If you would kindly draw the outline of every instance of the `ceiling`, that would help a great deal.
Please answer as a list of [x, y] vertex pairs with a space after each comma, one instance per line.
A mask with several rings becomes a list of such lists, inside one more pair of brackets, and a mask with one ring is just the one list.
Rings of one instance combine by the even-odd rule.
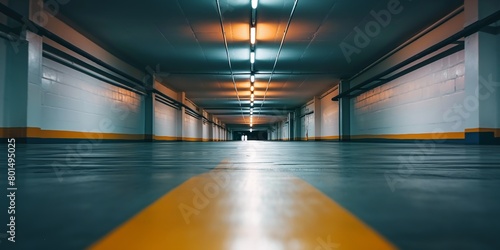
[[[150, 67], [158, 72], [157, 78], [165, 85], [177, 91], [184, 91], [189, 99], [230, 126], [249, 123], [250, 67], [250, 41], [251, 0], [219, 0], [219, 7], [216, 0], [144, 0], [140, 1], [96, 0], [73, 0], [61, 7], [60, 18], [117, 56], [140, 68]], [[401, 13], [391, 15], [391, 21], [386, 26], [374, 31], [373, 37], [366, 47], [351, 55], [349, 62], [344, 55], [340, 43], [353, 45], [357, 27], [363, 29], [375, 20], [371, 12], [388, 11], [388, 4], [398, 2], [394, 0], [298, 0], [293, 14], [294, 0], [260, 0], [257, 10], [256, 60], [254, 70], [256, 76], [255, 91], [255, 113], [254, 124], [268, 124], [285, 117], [287, 111], [298, 107], [337, 84], [339, 79], [352, 76], [417, 33], [463, 4], [463, 0], [438, 1], [432, 0], [400, 0]]]

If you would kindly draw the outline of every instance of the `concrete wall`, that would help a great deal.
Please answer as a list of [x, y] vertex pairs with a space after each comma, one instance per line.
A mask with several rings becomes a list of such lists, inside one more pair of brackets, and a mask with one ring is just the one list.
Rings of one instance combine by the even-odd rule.
[[156, 140], [177, 140], [177, 124], [176, 122], [178, 109], [167, 105], [156, 100], [155, 107], [155, 125], [154, 125]]
[[122, 88], [101, 81], [88, 75], [69, 68], [60, 64], [44, 58], [43, 62], [41, 122], [41, 130], [89, 132], [120, 134], [125, 137], [128, 135], [136, 135], [135, 138], [141, 138], [144, 131], [144, 96]]
[[321, 140], [334, 140], [338, 139], [339, 133], [339, 107], [338, 102], [330, 101], [334, 96], [338, 94], [338, 89], [339, 88], [335, 87], [324, 95], [320, 98], [321, 108], [320, 118], [321, 120], [321, 132], [318, 139]]
[[315, 137], [315, 126], [314, 113], [310, 114], [307, 114], [311, 112], [311, 111], [314, 112], [314, 102], [312, 101], [300, 108], [300, 127], [301, 125], [300, 133], [300, 137], [299, 135], [300, 140], [308, 140]]
[[[437, 61], [386, 84], [364, 93], [351, 100], [351, 128], [352, 138], [365, 138], [378, 137], [375, 135], [401, 135], [404, 139], [404, 135], [432, 133], [438, 131], [449, 133], [454, 132], [463, 133], [466, 127], [463, 123], [457, 126], [448, 116], [450, 109], [455, 105], [463, 102], [465, 95], [465, 87], [464, 74], [465, 70], [464, 59], [464, 52], [462, 51]], [[459, 136], [451, 134], [449, 136]]]
[[268, 140], [273, 140], [286, 141], [290, 140], [289, 123], [288, 119], [286, 120], [280, 121], [273, 124], [271, 126], [270, 130], [268, 134]]
[[295, 140], [334, 140], [338, 139], [339, 129], [339, 119], [338, 115], [339, 111], [337, 102], [332, 102], [331, 99], [334, 95], [338, 94], [338, 89], [336, 85], [333, 88], [327, 91], [317, 98], [315, 98], [297, 110], [299, 114], [298, 124], [295, 125], [301, 127], [297, 131], [299, 132], [295, 138]]
[[202, 122], [199, 120], [190, 115], [186, 114], [185, 113], [184, 120], [185, 118], [184, 125], [184, 132], [185, 130], [184, 136], [186, 140], [201, 140], [201, 135], [199, 135], [197, 130], [198, 128], [198, 123]]

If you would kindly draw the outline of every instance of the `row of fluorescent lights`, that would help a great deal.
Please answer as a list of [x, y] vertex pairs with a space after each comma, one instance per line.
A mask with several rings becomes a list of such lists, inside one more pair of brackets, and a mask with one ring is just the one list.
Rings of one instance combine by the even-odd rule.
[[258, 0], [251, 0], [252, 12], [252, 18], [250, 26], [250, 40], [251, 46], [250, 53], [251, 73], [252, 71], [250, 78], [250, 93], [251, 91], [250, 100], [250, 132], [253, 132], [253, 119], [254, 103], [255, 93], [254, 95], [255, 85], [254, 87], [255, 79], [255, 75], [253, 74], [256, 55], [255, 49], [256, 37], [256, 11], [258, 4]]

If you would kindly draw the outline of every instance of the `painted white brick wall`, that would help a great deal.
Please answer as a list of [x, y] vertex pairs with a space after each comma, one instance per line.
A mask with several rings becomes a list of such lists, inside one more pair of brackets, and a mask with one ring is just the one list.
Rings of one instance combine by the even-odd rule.
[[[302, 138], [306, 138], [306, 133], [308, 138], [314, 137], [315, 135], [314, 113], [301, 117], [300, 122], [301, 128], [301, 132], [300, 137]], [[301, 108], [301, 116], [312, 111], [314, 111], [314, 102], [312, 102], [307, 105]]]
[[155, 131], [155, 135], [160, 136], [164, 136], [177, 137], [176, 132], [177, 134], [177, 122], [176, 122], [178, 110], [160, 102], [156, 101], [155, 106], [155, 125], [154, 127]]
[[289, 138], [289, 134], [288, 136], [289, 131], [288, 126], [290, 125], [286, 122], [282, 122], [281, 133], [281, 139], [284, 140], [288, 140]]
[[339, 136], [339, 107], [338, 102], [334, 102], [331, 100], [334, 96], [338, 94], [338, 89], [325, 96], [321, 100], [321, 137], [332, 136]]
[[451, 132], [463, 132], [465, 128], [461, 126], [456, 126], [445, 117], [446, 112], [455, 105], [463, 102], [465, 95], [464, 74], [465, 70], [464, 59], [464, 52], [461, 51], [412, 72], [393, 81], [362, 94], [351, 101], [351, 135], [409, 134], [420, 133], [431, 133], [436, 131]]
[[[209, 137], [209, 130], [212, 125], [210, 123], [206, 122], [201, 126], [203, 126], [202, 131], [203, 129], [203, 139], [207, 140], [211, 139]], [[208, 113], [204, 111], [203, 114], [206, 117], [208, 117]]]
[[197, 135], [198, 125], [199, 120], [189, 115], [185, 114], [184, 117], [184, 137], [193, 138], [199, 138], [198, 133]]
[[122, 88], [103, 82], [85, 74], [44, 58], [42, 72], [42, 89], [41, 128], [47, 130], [55, 130], [89, 132], [130, 134], [144, 134], [144, 98], [140, 95]]

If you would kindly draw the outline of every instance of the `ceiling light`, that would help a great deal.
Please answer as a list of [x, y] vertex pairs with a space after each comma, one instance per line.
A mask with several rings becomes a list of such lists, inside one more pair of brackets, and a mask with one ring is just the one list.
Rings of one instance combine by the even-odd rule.
[[251, 134], [253, 131], [252, 127], [250, 130]]
[[252, 100], [250, 104], [252, 108], [254, 106], [254, 102]]
[[255, 75], [252, 74], [250, 78], [252, 84], [253, 83], [255, 82]]
[[251, 52], [250, 55], [250, 61], [252, 64], [255, 63], [255, 52]]
[[254, 100], [254, 95], [252, 93], [250, 100], [251, 98], [251, 102], [255, 101]]
[[253, 127], [253, 125], [254, 124], [250, 123], [250, 127]]
[[254, 108], [251, 108], [250, 111], [253, 112], [254, 110]]
[[253, 115], [253, 111], [251, 109], [250, 114]]
[[251, 1], [252, 7], [252, 9], [256, 9], [258, 5], [258, 0], [253, 0]]
[[255, 27], [251, 27], [250, 32], [250, 40], [252, 45], [254, 45], [256, 40], [256, 29]]
[[254, 89], [254, 87], [255, 86], [251, 85], [250, 89], [253, 93]]

